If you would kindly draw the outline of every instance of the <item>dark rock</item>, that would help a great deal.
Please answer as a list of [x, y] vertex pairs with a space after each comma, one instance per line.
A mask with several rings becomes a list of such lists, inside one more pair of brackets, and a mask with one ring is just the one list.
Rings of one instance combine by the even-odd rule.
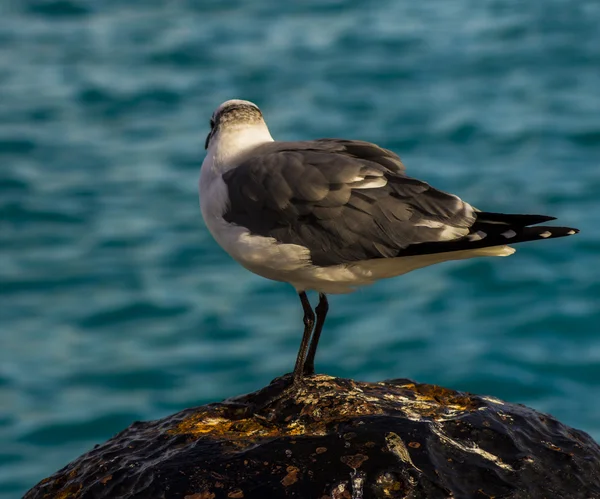
[[365, 383], [319, 375], [308, 379], [302, 390], [286, 390], [288, 378], [280, 378], [259, 392], [218, 403], [187, 410], [158, 421], [136, 423], [35, 486], [24, 498], [134, 498], [157, 499], [281, 498], [285, 497], [330, 499], [357, 498], [600, 498], [600, 448], [586, 433], [565, 426], [553, 418], [520, 405], [405, 380]]

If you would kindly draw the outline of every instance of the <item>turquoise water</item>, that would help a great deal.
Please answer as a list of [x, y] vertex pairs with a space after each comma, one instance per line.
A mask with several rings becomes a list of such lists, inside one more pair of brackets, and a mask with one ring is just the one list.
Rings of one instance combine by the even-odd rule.
[[198, 210], [197, 182], [210, 113], [228, 98], [247, 98], [260, 104], [275, 138], [287, 140], [330, 136], [371, 140], [401, 153], [410, 173], [488, 210], [549, 214], [583, 231], [576, 237], [521, 246], [513, 257], [442, 264], [330, 300], [331, 310], [317, 361], [317, 371], [364, 380], [405, 377], [527, 404], [600, 438], [600, 69], [600, 5], [597, 1], [437, 0], [426, 2], [317, 1], [291, 5], [283, 2], [6, 0], [0, 10], [0, 498], [13, 498], [74, 458], [136, 420], [158, 418], [181, 409], [257, 389], [292, 368], [302, 329], [300, 304], [291, 287], [252, 276], [227, 257], [207, 233]]

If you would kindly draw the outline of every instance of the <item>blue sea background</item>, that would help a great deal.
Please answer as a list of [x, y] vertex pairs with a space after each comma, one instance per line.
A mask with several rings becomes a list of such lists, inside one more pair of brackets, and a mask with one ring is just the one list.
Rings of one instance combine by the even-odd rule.
[[281, 140], [335, 137], [371, 140], [400, 154], [411, 173], [488, 211], [551, 214], [582, 231], [577, 237], [521, 245], [513, 257], [446, 263], [331, 299], [331, 310], [317, 360], [317, 371], [364, 380], [404, 377], [527, 404], [600, 439], [600, 5], [597, 1], [433, 0], [427, 2], [359, 1], [256, 2], [172, 0], [4, 0], [0, 14], [0, 498], [17, 498], [35, 483], [135, 421], [159, 418], [180, 410], [257, 389], [292, 368], [302, 332], [301, 307], [292, 287], [253, 276], [230, 259], [209, 236], [198, 209], [197, 184], [209, 118], [216, 105], [232, 97], [252, 100], [262, 108], [274, 137]]

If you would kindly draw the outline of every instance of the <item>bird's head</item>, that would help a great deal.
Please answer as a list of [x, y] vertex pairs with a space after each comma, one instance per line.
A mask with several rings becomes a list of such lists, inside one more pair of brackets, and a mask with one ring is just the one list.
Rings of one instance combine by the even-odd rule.
[[214, 112], [210, 120], [210, 125], [211, 129], [206, 139], [205, 145], [205, 149], [208, 149], [212, 141], [219, 135], [246, 130], [253, 130], [266, 129], [266, 125], [264, 121], [262, 113], [256, 104], [249, 101], [234, 99], [222, 103]]

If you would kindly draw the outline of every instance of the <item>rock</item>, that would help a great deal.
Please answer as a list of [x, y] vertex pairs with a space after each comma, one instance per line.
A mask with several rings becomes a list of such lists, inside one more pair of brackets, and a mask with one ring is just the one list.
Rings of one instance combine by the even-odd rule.
[[585, 433], [565, 426], [553, 418], [523, 406], [402, 379], [370, 384], [320, 375], [309, 378], [300, 390], [287, 389], [289, 378], [279, 378], [261, 391], [214, 404], [186, 410], [158, 421], [138, 422], [39, 483], [24, 498], [142, 498], [146, 499], [295, 498], [345, 499], [358, 498], [600, 498], [600, 447]]

